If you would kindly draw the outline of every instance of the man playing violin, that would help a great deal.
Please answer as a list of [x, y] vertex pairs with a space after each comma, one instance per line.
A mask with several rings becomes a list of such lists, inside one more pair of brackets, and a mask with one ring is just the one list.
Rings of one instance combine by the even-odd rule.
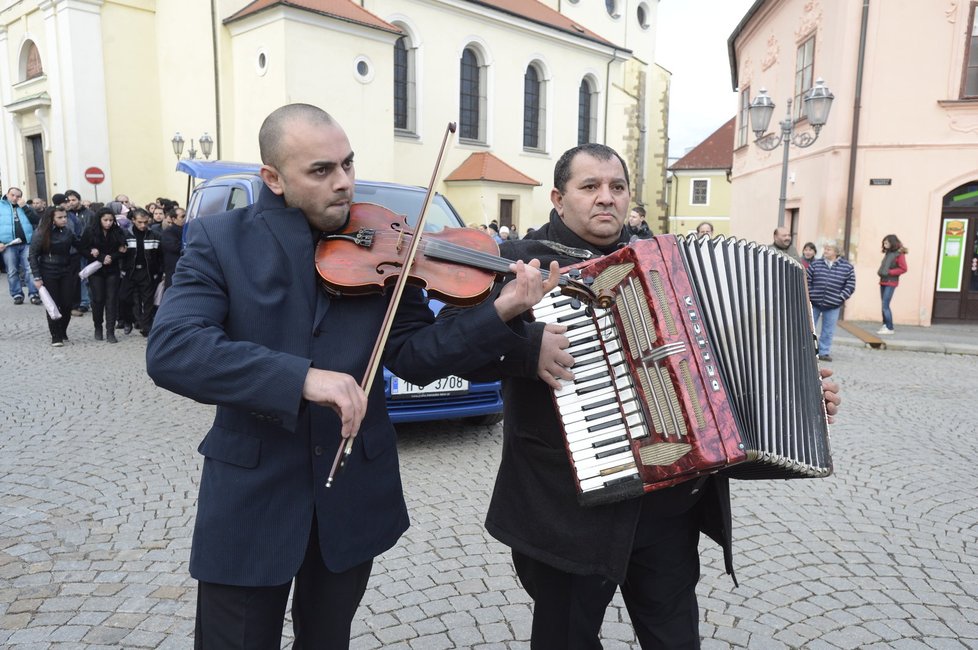
[[[292, 613], [297, 648], [348, 648], [351, 622], [366, 586], [374, 557], [393, 546], [409, 524], [400, 481], [394, 430], [386, 413], [383, 382], [374, 382], [368, 396], [359, 385], [387, 311], [387, 295], [337, 297], [322, 291], [315, 275], [314, 247], [322, 234], [337, 231], [347, 223], [354, 197], [354, 152], [342, 127], [319, 107], [293, 103], [271, 112], [259, 131], [263, 186], [255, 205], [191, 222], [185, 249], [150, 334], [147, 351], [147, 372], [158, 385], [216, 408], [215, 421], [198, 448], [204, 458], [190, 562], [190, 573], [199, 581], [195, 647], [279, 649], [289, 590], [294, 585]], [[510, 266], [516, 277], [492, 300], [468, 310], [447, 327], [433, 327], [434, 317], [417, 289], [405, 290], [385, 349], [387, 364], [397, 375], [421, 386], [447, 373], [468, 372], [526, 343], [526, 328], [517, 316], [539, 301], [558, 279], [556, 263], [547, 282], [535, 261]], [[330, 488], [325, 486], [338, 446], [353, 436], [355, 445], [342, 473]], [[469, 341], [487, 342], [474, 349]]]
[[[618, 503], [584, 508], [578, 504], [574, 480], [551, 392], [561, 379], [573, 379], [573, 363], [563, 326], [532, 323], [528, 313], [521, 317], [529, 335], [523, 344], [467, 377], [482, 380], [502, 378], [504, 399], [504, 440], [502, 457], [486, 521], [488, 533], [512, 548], [513, 561], [521, 582], [534, 601], [531, 647], [535, 650], [600, 649], [599, 634], [607, 606], [619, 587], [642, 648], [699, 648], [698, 611], [695, 589], [699, 576], [698, 540], [701, 530], [723, 546], [727, 572], [732, 574], [730, 501], [727, 479], [714, 475], [698, 486], [696, 480]], [[565, 152], [555, 167], [550, 221], [519, 241], [502, 244], [500, 254], [510, 259], [535, 259], [564, 266], [609, 253], [628, 243], [629, 235], [623, 227], [630, 202], [629, 177], [625, 161], [611, 148], [598, 144], [585, 144]], [[835, 415], [839, 402], [837, 385], [822, 379], [827, 413]], [[465, 312], [454, 308], [443, 310], [438, 319], [447, 325]]]

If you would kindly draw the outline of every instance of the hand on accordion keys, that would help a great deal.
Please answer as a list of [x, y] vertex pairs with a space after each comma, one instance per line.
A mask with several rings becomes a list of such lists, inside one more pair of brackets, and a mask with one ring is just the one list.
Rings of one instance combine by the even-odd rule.
[[825, 368], [820, 368], [819, 370], [822, 381], [822, 386], [828, 424], [834, 423], [834, 417], [838, 412], [839, 405], [841, 404], [841, 398], [839, 395], [839, 387], [837, 382], [827, 380], [833, 374], [832, 370]]
[[568, 328], [564, 325], [546, 324], [541, 344], [537, 367], [538, 377], [556, 391], [562, 387], [560, 380], [573, 380], [574, 376], [569, 369], [574, 363], [574, 357], [566, 350], [570, 345], [570, 341], [564, 334]]

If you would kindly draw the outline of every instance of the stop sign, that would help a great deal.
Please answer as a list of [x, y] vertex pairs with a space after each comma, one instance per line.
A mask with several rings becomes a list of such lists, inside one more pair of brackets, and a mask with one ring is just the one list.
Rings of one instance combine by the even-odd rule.
[[106, 176], [101, 168], [92, 166], [85, 170], [84, 175], [85, 179], [90, 183], [94, 185], [102, 184]]

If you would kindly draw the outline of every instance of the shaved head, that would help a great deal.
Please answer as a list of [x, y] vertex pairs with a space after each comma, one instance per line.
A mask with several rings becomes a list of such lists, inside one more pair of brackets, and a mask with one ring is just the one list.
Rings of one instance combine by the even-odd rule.
[[264, 121], [259, 132], [259, 142], [260, 156], [263, 164], [277, 167], [281, 167], [283, 150], [282, 146], [287, 126], [295, 121], [301, 120], [309, 124], [317, 124], [330, 126], [335, 124], [335, 120], [326, 112], [315, 106], [302, 103], [295, 103], [280, 107], [271, 113]]

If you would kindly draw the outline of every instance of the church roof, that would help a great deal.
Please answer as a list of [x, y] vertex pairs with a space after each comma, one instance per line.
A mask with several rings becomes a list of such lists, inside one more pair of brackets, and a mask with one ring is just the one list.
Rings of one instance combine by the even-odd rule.
[[524, 174], [489, 152], [478, 152], [472, 154], [460, 165], [445, 178], [445, 182], [458, 181], [488, 181], [513, 184], [540, 186], [542, 183]]
[[345, 21], [396, 33], [401, 33], [400, 29], [376, 16], [351, 0], [255, 0], [223, 21], [228, 23], [260, 12], [276, 6], [291, 7], [334, 18]]

